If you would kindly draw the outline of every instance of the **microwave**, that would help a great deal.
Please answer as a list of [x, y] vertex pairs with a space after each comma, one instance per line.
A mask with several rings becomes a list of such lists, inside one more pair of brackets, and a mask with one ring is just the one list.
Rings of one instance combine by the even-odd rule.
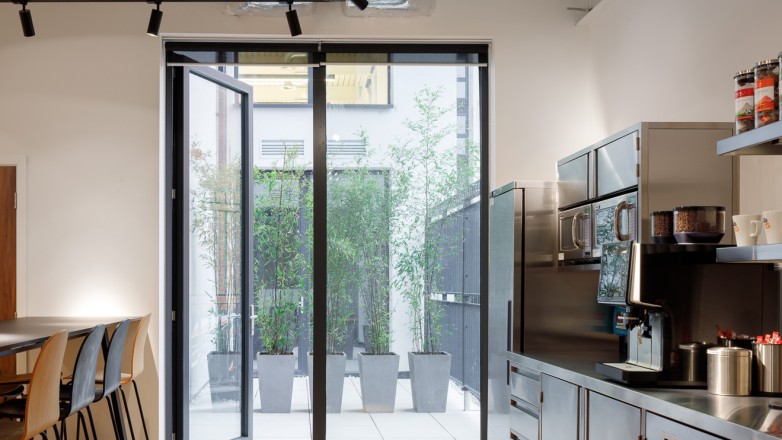
[[558, 248], [559, 260], [564, 260], [568, 261], [588, 259], [592, 257], [592, 246], [591, 205], [588, 204], [580, 207], [573, 208], [560, 212], [558, 217], [559, 227]]
[[627, 241], [638, 241], [639, 237], [638, 230], [638, 197], [637, 192], [633, 192], [592, 203], [591, 207], [592, 219], [592, 235], [591, 256], [596, 258], [602, 256], [602, 246], [607, 243], [613, 243]]

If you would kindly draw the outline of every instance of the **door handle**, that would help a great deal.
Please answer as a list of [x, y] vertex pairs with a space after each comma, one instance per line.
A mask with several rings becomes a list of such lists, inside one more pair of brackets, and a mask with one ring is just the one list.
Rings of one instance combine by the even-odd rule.
[[586, 245], [586, 241], [580, 237], [579, 231], [583, 231], [583, 228], [579, 228], [579, 223], [583, 221], [584, 216], [583, 211], [579, 211], [573, 216], [571, 226], [571, 233], [573, 244], [576, 248], [580, 249], [584, 249]]
[[617, 240], [622, 241], [626, 241], [630, 239], [629, 233], [624, 235], [621, 230], [621, 210], [627, 210], [628, 206], [627, 201], [621, 201], [615, 206], [614, 213], [614, 234]]
[[512, 351], [512, 333], [513, 319], [512, 300], [507, 300], [507, 330], [506, 328], [507, 335], [507, 351]]

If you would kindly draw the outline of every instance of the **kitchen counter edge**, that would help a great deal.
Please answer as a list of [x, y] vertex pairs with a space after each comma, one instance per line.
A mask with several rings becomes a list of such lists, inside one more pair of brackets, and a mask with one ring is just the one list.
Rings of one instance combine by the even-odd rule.
[[763, 427], [770, 416], [775, 417], [774, 425], [782, 429], [782, 411], [768, 409], [768, 403], [772, 401], [781, 401], [782, 398], [752, 396], [742, 397], [711, 395], [704, 389], [631, 388], [608, 380], [594, 371], [595, 362], [612, 359], [616, 354], [588, 352], [590, 353], [552, 354], [525, 354], [509, 353], [509, 360], [513, 363], [563, 380], [706, 432], [729, 439], [775, 439], [782, 438], [782, 431], [778, 434], [762, 432], [758, 429]]

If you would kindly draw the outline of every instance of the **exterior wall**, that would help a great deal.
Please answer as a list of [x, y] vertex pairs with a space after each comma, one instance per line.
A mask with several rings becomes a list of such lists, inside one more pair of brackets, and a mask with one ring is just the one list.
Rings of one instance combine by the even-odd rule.
[[[17, 16], [18, 5], [0, 4], [0, 157], [27, 157], [27, 315], [120, 315], [153, 312], [147, 369], [140, 385], [153, 432], [162, 416], [165, 396], [157, 393], [159, 372], [167, 351], [161, 346], [162, 286], [162, 194], [160, 184], [165, 168], [161, 151], [161, 42], [144, 34], [150, 7], [143, 3], [124, 4], [88, 3], [32, 3], [37, 37], [23, 39]], [[492, 188], [514, 179], [554, 179], [554, 160], [639, 120], [732, 120], [732, 73], [779, 52], [774, 33], [782, 6], [777, 0], [617, 1], [588, 27], [574, 27], [578, 15], [565, 11], [565, 2], [546, 0], [441, 0], [432, 17], [386, 18], [345, 18], [339, 4], [319, 4], [315, 15], [300, 17], [307, 37], [437, 38], [492, 39], [491, 110]], [[284, 17], [235, 17], [223, 14], [225, 6], [217, 3], [164, 3], [163, 33], [248, 38], [262, 35], [288, 39]], [[764, 194], [762, 176], [781, 175], [779, 161], [744, 161], [745, 183], [742, 202], [747, 213], [780, 201], [758, 201], [749, 209], [749, 195]], [[749, 190], [751, 182], [761, 189]]]

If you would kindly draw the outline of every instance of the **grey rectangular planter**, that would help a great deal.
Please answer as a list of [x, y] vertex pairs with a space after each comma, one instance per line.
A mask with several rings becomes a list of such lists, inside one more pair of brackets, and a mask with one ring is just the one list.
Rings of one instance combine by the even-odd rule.
[[241, 353], [229, 353], [209, 352], [207, 356], [211, 400], [213, 404], [223, 401], [228, 401], [239, 402], [241, 389], [240, 385], [241, 373], [240, 375], [242, 358]]
[[[339, 354], [331, 354], [327, 355], [326, 366], [326, 409], [327, 413], [341, 413], [341, 409], [344, 386], [344, 381], [347, 357], [345, 353]], [[314, 390], [313, 383], [313, 356], [310, 352], [307, 357], [308, 364], [310, 391], [310, 401], [312, 406], [313, 394]]]
[[408, 357], [410, 369], [411, 386], [414, 410], [418, 412], [434, 413], [439, 412], [445, 412], [446, 407], [450, 374], [451, 355], [445, 352], [435, 353], [420, 353], [408, 352]]
[[260, 386], [261, 411], [265, 413], [289, 413], [291, 408], [293, 381], [295, 369], [295, 358], [293, 354], [273, 355], [261, 353], [257, 354], [258, 375]]
[[397, 384], [399, 359], [399, 354], [372, 354], [358, 353], [358, 360], [362, 403], [365, 412], [394, 412]]

